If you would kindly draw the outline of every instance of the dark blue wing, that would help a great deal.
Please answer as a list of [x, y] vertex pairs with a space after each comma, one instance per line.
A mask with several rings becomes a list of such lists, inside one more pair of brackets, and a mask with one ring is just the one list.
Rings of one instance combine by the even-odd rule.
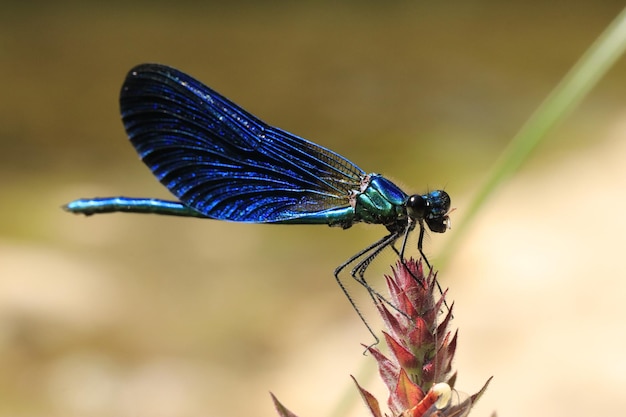
[[184, 204], [211, 218], [245, 222], [278, 222], [307, 217], [330, 209], [349, 206], [348, 194], [352, 190], [359, 190], [361, 177], [366, 173], [345, 158], [327, 149], [277, 128], [271, 127], [196, 80], [178, 70], [158, 64], [145, 64], [136, 67], [129, 72], [121, 91], [120, 103], [123, 122], [132, 143], [143, 160], [161, 182]]

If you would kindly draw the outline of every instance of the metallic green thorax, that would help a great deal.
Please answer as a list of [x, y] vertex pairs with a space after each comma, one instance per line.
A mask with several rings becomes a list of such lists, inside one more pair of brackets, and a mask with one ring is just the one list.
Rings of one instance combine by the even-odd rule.
[[408, 197], [405, 193], [394, 184], [385, 178], [377, 174], [369, 174], [363, 179], [360, 192], [354, 194], [351, 198], [351, 204], [354, 209], [354, 222], [363, 222], [367, 223], [388, 225], [397, 223], [399, 219], [406, 218], [406, 214], [405, 203]]

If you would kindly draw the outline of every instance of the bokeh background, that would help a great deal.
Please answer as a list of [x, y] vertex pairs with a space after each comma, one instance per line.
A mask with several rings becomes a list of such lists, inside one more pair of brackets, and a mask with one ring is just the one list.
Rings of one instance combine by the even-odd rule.
[[[141, 62], [161, 62], [188, 72], [265, 120], [339, 152], [366, 170], [385, 174], [411, 193], [444, 187], [453, 197], [453, 225], [511, 137], [623, 6], [621, 1], [481, 1], [429, 2], [164, 2], [8, 2], [0, 3], [0, 369], [0, 416], [131, 416], [154, 417], [274, 415], [269, 390], [300, 416], [367, 416], [348, 375], [352, 374], [385, 401], [371, 358], [362, 356], [362, 344], [373, 341], [332, 278], [333, 268], [384, 233], [381, 227], [358, 226], [346, 231], [324, 227], [248, 225], [186, 219], [119, 214], [86, 218], [65, 214], [59, 206], [78, 197], [120, 195], [169, 198], [168, 192], [154, 179], [127, 141], [118, 112], [118, 93], [127, 70]], [[626, 403], [626, 268], [623, 263], [626, 229], [626, 63], [622, 59], [567, 121], [554, 131], [513, 180], [489, 201], [439, 277], [455, 302], [455, 325], [461, 329], [457, 357], [458, 389], [474, 393], [491, 374], [496, 378], [472, 415], [543, 416], [625, 415]], [[429, 235], [426, 248], [434, 262], [450, 235]], [[371, 268], [372, 277], [388, 272], [394, 257], [387, 253]], [[368, 311], [368, 297], [351, 286], [363, 310]]]

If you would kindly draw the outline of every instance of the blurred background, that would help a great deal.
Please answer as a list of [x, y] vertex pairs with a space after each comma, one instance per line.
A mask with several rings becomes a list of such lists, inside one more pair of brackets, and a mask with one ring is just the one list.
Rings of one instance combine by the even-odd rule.
[[[59, 207], [74, 198], [113, 195], [170, 198], [127, 142], [118, 111], [118, 92], [128, 69], [141, 62], [158, 62], [177, 67], [209, 85], [264, 120], [337, 151], [367, 171], [385, 174], [409, 193], [444, 187], [453, 198], [453, 229], [446, 235], [429, 235], [425, 247], [434, 263], [469, 201], [506, 144], [566, 72], [624, 6], [620, 1], [482, 1], [430, 2], [96, 2], [2, 2], [0, 17], [1, 96], [0, 118], [0, 416], [139, 416], [152, 417], [276, 415], [267, 392], [271, 391], [298, 416], [367, 416], [349, 374], [386, 401], [372, 358], [360, 354], [373, 341], [333, 279], [333, 268], [385, 233], [382, 227], [358, 225], [347, 231], [320, 226], [241, 225], [214, 221], [121, 214], [85, 218], [64, 213]], [[528, 416], [623, 415], [626, 410], [626, 268], [622, 262], [626, 231], [626, 63], [622, 60], [565, 123], [555, 130], [513, 180], [492, 197], [439, 277], [455, 302], [454, 326], [459, 328], [457, 389], [473, 394], [491, 374], [496, 377], [472, 415]], [[370, 278], [387, 273], [395, 257], [386, 253], [372, 266]], [[366, 294], [350, 286], [360, 305], [375, 325]]]

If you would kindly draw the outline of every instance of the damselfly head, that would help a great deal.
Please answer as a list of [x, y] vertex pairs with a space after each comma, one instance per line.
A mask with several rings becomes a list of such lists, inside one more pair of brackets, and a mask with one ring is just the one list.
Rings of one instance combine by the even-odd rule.
[[424, 195], [415, 194], [409, 197], [406, 203], [407, 216], [415, 220], [423, 220], [428, 226], [431, 231], [439, 233], [443, 233], [450, 228], [450, 221], [448, 214], [450, 210], [451, 200], [448, 194], [442, 190], [436, 190]]

